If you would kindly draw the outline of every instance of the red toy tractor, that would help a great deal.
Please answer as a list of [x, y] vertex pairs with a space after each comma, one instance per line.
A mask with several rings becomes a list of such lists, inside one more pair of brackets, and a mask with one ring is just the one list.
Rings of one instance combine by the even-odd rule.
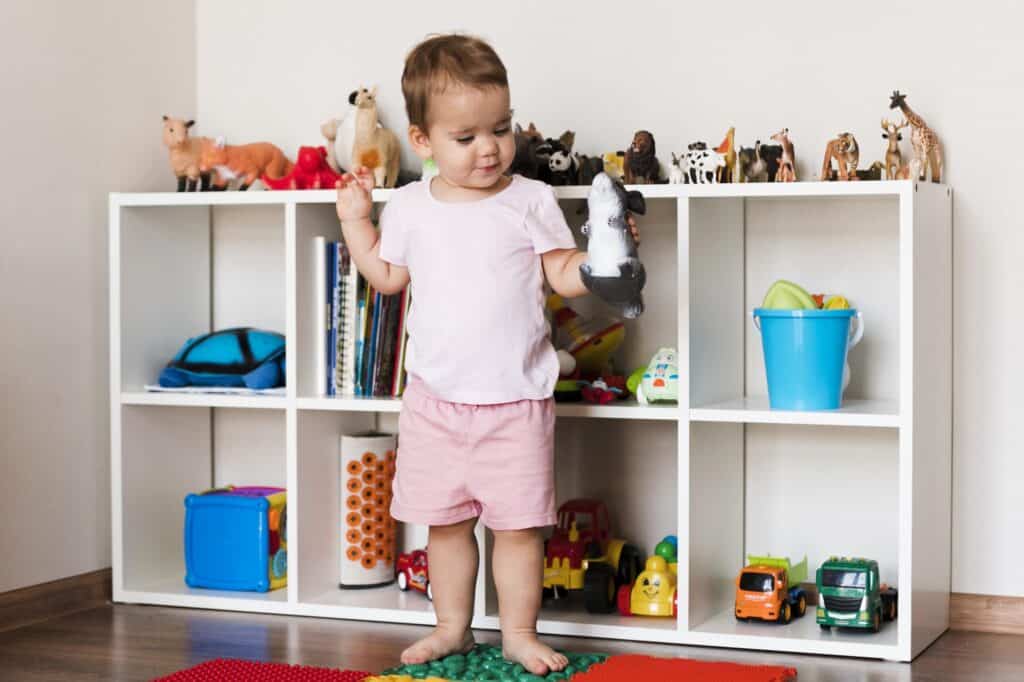
[[566, 502], [559, 508], [557, 529], [545, 545], [545, 566], [543, 584], [546, 593], [557, 597], [559, 590], [583, 590], [585, 608], [592, 613], [609, 613], [615, 610], [617, 588], [622, 585], [632, 585], [642, 567], [641, 553], [636, 547], [621, 540], [610, 538], [610, 524], [608, 510], [602, 501], [588, 499], [579, 499]]

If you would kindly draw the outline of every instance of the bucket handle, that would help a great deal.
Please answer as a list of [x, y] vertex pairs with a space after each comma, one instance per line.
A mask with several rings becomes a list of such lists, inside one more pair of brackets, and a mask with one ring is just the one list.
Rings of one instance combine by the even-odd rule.
[[[858, 310], [851, 320], [851, 327], [847, 349], [851, 349], [861, 341], [864, 331], [864, 325], [862, 312]], [[751, 310], [751, 316], [754, 326], [761, 332], [759, 320], [754, 310]]]

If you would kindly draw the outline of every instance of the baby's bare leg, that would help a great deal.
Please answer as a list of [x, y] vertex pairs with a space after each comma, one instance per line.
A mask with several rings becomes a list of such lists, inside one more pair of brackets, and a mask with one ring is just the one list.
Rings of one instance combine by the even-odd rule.
[[466, 653], [475, 645], [470, 628], [473, 612], [475, 587], [478, 565], [478, 549], [474, 532], [476, 518], [447, 526], [432, 526], [429, 533], [428, 552], [429, 575], [437, 624], [433, 633], [415, 643], [402, 653], [401, 660], [403, 664], [423, 663], [455, 653]]
[[520, 530], [494, 531], [493, 572], [499, 603], [499, 612], [504, 654], [507, 659], [518, 662], [536, 676], [564, 669], [568, 663], [568, 659], [540, 642], [536, 634], [536, 624], [541, 602], [543, 571], [543, 542], [539, 528]]

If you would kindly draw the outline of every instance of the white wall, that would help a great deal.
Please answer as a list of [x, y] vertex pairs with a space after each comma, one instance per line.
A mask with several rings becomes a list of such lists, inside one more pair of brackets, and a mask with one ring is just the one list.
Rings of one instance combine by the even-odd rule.
[[0, 342], [0, 478], [0, 540], [9, 559], [0, 564], [0, 592], [110, 566], [110, 509], [107, 264], [107, 192], [174, 187], [160, 140], [161, 114], [193, 115], [196, 103], [194, 6], [190, 3], [166, 5], [118, 0], [75, 4], [53, 0], [5, 0], [0, 11], [0, 119], [5, 135], [6, 162], [0, 170], [0, 185], [3, 189], [2, 232], [6, 245], [0, 252], [0, 308], [4, 322]]
[[1018, 490], [1024, 475], [1020, 381], [1024, 364], [1016, 345], [1024, 329], [1015, 300], [1023, 284], [1019, 262], [1024, 240], [1014, 201], [1024, 158], [1013, 149], [1020, 137], [1019, 113], [1024, 101], [1024, 46], [1018, 38], [1024, 11], [1011, 2], [960, 2], [952, 10], [933, 5], [868, 1], [843, 6], [817, 2], [654, 3], [526, 2], [341, 3], [324, 0], [286, 4], [197, 0], [198, 112], [203, 131], [240, 143], [266, 138], [293, 154], [298, 145], [320, 143], [319, 123], [345, 107], [347, 92], [360, 83], [379, 85], [383, 120], [400, 131], [406, 124], [399, 80], [405, 52], [428, 33], [463, 29], [490, 39], [507, 65], [518, 120], [535, 121], [547, 136], [575, 129], [578, 151], [592, 153], [624, 148], [637, 128], [653, 130], [662, 159], [697, 138], [717, 144], [728, 126], [736, 125], [739, 142], [749, 145], [785, 126], [792, 130], [801, 177], [818, 171], [825, 141], [844, 129], [858, 135], [866, 162], [885, 157], [879, 119], [888, 114], [889, 93], [896, 88], [910, 95], [908, 101], [939, 133], [946, 148], [947, 181], [955, 187], [955, 388], [954, 591], [1024, 596], [1019, 570], [1024, 551], [1017, 540], [1024, 517]]

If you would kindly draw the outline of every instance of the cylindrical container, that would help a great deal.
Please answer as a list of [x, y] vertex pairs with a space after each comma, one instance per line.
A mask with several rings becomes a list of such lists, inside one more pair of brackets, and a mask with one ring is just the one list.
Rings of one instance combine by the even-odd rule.
[[391, 434], [364, 433], [351, 435], [342, 435], [340, 441], [340, 575], [339, 584], [341, 588], [357, 588], [377, 586], [393, 582], [395, 578], [396, 523], [389, 513], [395, 468], [396, 436]]
[[754, 324], [760, 329], [767, 379], [770, 407], [774, 409], [795, 410], [826, 410], [840, 408], [843, 389], [843, 376], [847, 353], [863, 336], [863, 322], [860, 313], [853, 309], [831, 310], [781, 310], [758, 308], [753, 311]]

